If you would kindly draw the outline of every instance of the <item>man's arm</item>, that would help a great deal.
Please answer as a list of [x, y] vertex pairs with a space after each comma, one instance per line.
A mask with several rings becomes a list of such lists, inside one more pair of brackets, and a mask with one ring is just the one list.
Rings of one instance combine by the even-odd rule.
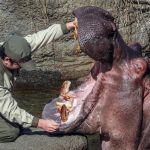
[[[36, 33], [30, 34], [24, 37], [30, 45], [31, 46], [31, 50], [33, 53], [33, 51], [46, 45], [47, 44], [51, 43], [50, 42], [59, 38], [63, 35], [69, 32], [70, 30], [74, 28], [74, 23], [72, 22], [68, 22], [70, 23], [62, 24], [54, 24], [48, 27], [47, 29], [43, 30], [40, 31]], [[0, 46], [3, 45], [4, 42], [0, 42]]]
[[71, 31], [71, 29], [75, 27], [74, 26], [73, 22], [70, 22], [66, 24], [54, 24], [47, 28], [47, 29], [39, 31], [39, 32], [29, 35], [28, 35], [25, 37], [24, 37], [28, 42], [31, 46], [31, 50], [33, 51], [46, 45], [50, 43], [50, 42], [59, 38], [64, 34], [68, 33], [70, 29]]
[[[39, 31], [36, 33], [30, 34], [24, 37], [30, 45], [31, 47], [31, 51], [33, 51], [44, 46], [52, 41], [57, 39], [63, 35], [66, 29], [65, 30], [65, 25], [57, 24], [55, 24], [51, 26], [46, 29]], [[0, 42], [0, 45], [3, 45], [4, 42]]]

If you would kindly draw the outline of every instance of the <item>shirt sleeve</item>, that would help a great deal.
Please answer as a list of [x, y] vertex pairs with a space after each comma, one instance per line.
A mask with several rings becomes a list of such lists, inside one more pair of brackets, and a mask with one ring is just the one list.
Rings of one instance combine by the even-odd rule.
[[19, 107], [16, 101], [12, 96], [9, 90], [4, 88], [5, 87], [0, 86], [0, 112], [2, 116], [3, 116], [11, 122], [20, 124], [21, 125], [26, 128], [33, 126], [37, 126], [38, 122], [38, 118], [35, 117], [28, 113], [23, 109], [19, 108]]
[[67, 33], [66, 25], [62, 24], [63, 25], [59, 24], [54, 24], [52, 25], [46, 29], [44, 30], [42, 30], [36, 33], [28, 35], [24, 37], [30, 45], [31, 46], [31, 50], [32, 52], [37, 49], [42, 47], [48, 44], [52, 41], [57, 39], [63, 35], [63, 34]]
[[[66, 26], [66, 24], [54, 24], [50, 26], [47, 29], [43, 30], [40, 31], [36, 33], [30, 34], [24, 37], [30, 45], [31, 46], [31, 50], [33, 53], [33, 51], [46, 45], [47, 43], [48, 45], [51, 41], [56, 40], [62, 36], [63, 35], [68, 33], [69, 31]], [[4, 42], [0, 42], [0, 46], [4, 44]]]

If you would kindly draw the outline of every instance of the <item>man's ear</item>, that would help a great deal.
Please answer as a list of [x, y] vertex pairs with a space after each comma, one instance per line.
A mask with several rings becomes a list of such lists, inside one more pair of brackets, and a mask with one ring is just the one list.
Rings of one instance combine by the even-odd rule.
[[5, 66], [7, 66], [10, 62], [10, 58], [6, 56], [5, 56], [2, 61]]
[[145, 73], [146, 73], [148, 64], [147, 63], [145, 59], [143, 58], [137, 58], [132, 60], [131, 61], [131, 67], [133, 68], [133, 72], [132, 72], [134, 77], [135, 76], [138, 78], [142, 77]]
[[7, 56], [5, 56], [3, 60], [8, 61], [10, 58]]

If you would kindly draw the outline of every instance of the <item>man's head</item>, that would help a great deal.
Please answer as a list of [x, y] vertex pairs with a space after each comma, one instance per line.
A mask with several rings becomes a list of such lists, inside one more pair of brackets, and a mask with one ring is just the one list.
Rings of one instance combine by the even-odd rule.
[[115, 35], [115, 34], [117, 31], [114, 21], [114, 19], [110, 13], [98, 7], [90, 6], [86, 6], [88, 7], [81, 7], [75, 10], [73, 13], [77, 19], [75, 20], [75, 24], [76, 22], [78, 23], [77, 27], [78, 31], [75, 32], [75, 37], [78, 38], [79, 43], [80, 45], [80, 49], [92, 58], [97, 61], [109, 61], [112, 59], [113, 53], [113, 47], [112, 40]]
[[22, 68], [29, 71], [34, 70], [35, 70], [35, 65], [33, 61], [31, 59], [31, 48], [28, 42], [23, 38], [19, 36], [13, 35], [15, 36], [12, 36], [7, 40], [6, 41], [3, 45], [3, 58], [2, 56], [3, 63], [6, 67], [13, 70], [14, 69]]

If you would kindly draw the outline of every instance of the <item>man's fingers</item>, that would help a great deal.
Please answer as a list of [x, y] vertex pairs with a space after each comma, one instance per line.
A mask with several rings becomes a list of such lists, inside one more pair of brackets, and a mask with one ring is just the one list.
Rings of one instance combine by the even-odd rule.
[[59, 127], [60, 125], [53, 120], [49, 120], [39, 119], [38, 126], [39, 128], [43, 128], [44, 130], [48, 132], [52, 132], [56, 131]]
[[48, 120], [50, 121], [50, 125], [53, 126], [59, 126], [57, 127], [61, 126], [56, 122], [53, 120]]
[[49, 132], [55, 132], [56, 130], [57, 129], [49, 128], [46, 130]]
[[54, 122], [54, 125], [52, 122], [48, 127], [48, 132], [53, 132], [59, 129], [59, 125], [58, 124]]
[[53, 120], [49, 120], [49, 123], [48, 128], [55, 130], [57, 130], [58, 129], [60, 125], [54, 121]]

